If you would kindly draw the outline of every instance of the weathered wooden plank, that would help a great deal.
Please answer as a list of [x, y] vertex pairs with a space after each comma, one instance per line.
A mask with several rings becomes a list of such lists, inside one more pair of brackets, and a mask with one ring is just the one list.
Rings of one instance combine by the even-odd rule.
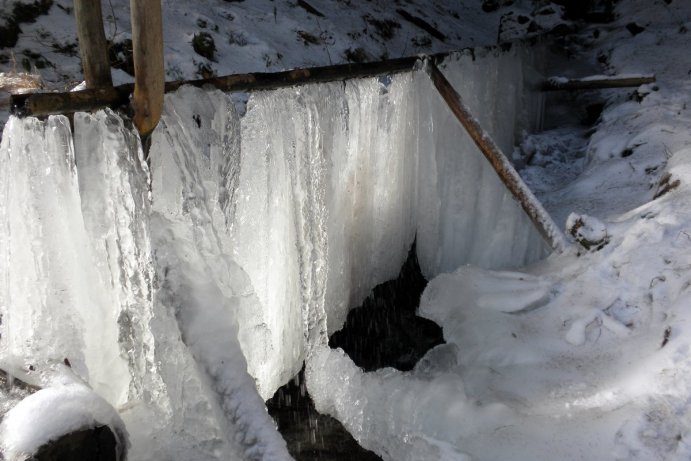
[[577, 79], [568, 79], [561, 77], [555, 77], [549, 78], [542, 84], [540, 89], [544, 91], [573, 90], [593, 90], [613, 88], [637, 87], [643, 84], [655, 83], [656, 79], [654, 75], [641, 76], [637, 75], [634, 76], [622, 75], [620, 76], [596, 76]]
[[85, 0], [74, 0], [74, 9], [77, 25], [77, 31], [82, 68], [87, 88], [95, 88], [112, 87], [110, 64], [108, 58], [108, 52], [103, 23], [101, 5], [101, 1]]
[[[395, 74], [412, 70], [420, 58], [416, 56], [369, 63], [354, 63], [292, 70], [273, 73], [259, 73], [241, 74], [186, 81], [178, 81], [166, 83], [164, 88], [166, 92], [173, 91], [184, 85], [191, 85], [199, 87], [210, 86], [227, 92], [238, 91], [265, 90], [316, 83]], [[38, 116], [69, 113], [80, 111], [96, 110], [105, 107], [118, 107], [126, 104], [135, 86], [129, 84], [107, 89], [89, 90], [61, 93], [39, 93], [12, 95], [11, 104], [13, 113], [22, 116]], [[441, 59], [442, 55], [437, 55], [434, 59]]]
[[554, 250], [561, 251], [566, 248], [566, 242], [562, 233], [539, 201], [525, 184], [511, 163], [491, 137], [483, 128], [467, 107], [460, 96], [434, 63], [430, 62], [427, 66], [431, 80], [443, 99], [498, 175], [501, 180], [529, 217], [541, 234]]
[[134, 113], [133, 121], [141, 135], [146, 135], [152, 132], [158, 123], [162, 112], [163, 106], [165, 79], [164, 69], [161, 0], [130, 0], [134, 69], [135, 79], [134, 92], [132, 102]]

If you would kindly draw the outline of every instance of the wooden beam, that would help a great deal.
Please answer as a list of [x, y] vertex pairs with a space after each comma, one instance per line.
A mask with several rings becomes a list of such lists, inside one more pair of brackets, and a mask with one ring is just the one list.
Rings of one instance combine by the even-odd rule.
[[430, 62], [427, 67], [429, 75], [435, 87], [454, 115], [465, 129], [479, 149], [489, 162], [503, 183], [522, 207], [542, 236], [554, 250], [561, 251], [565, 249], [567, 245], [563, 234], [539, 201], [525, 184], [518, 173], [487, 131], [485, 131], [466, 105], [460, 96], [434, 63]]
[[643, 84], [655, 83], [657, 78], [653, 75], [643, 76], [637, 75], [633, 76], [625, 75], [619, 76], [595, 76], [576, 79], [569, 79], [561, 77], [554, 77], [548, 78], [539, 88], [544, 91], [573, 90], [595, 90], [613, 88], [637, 87]]
[[165, 78], [164, 71], [161, 0], [130, 0], [133, 52], [135, 83], [132, 103], [134, 111], [133, 121], [141, 135], [145, 136], [152, 132], [160, 119], [163, 107]]
[[[164, 88], [165, 92], [174, 91], [185, 84], [199, 87], [210, 86], [226, 92], [266, 90], [317, 83], [395, 74], [412, 70], [419, 61], [419, 57], [415, 56], [368, 63], [356, 63], [297, 69], [273, 73], [259, 73], [241, 74], [187, 81], [177, 81], [166, 83]], [[63, 114], [81, 111], [95, 110], [106, 107], [119, 107], [127, 104], [129, 96], [135, 87], [131, 83], [108, 89], [79, 91], [62, 93], [37, 93], [11, 95], [11, 106], [13, 113], [20, 116], [41, 116], [55, 114]], [[433, 56], [429, 59], [442, 59], [446, 54]]]
[[104, 31], [101, 6], [101, 2], [92, 0], [74, 0], [74, 9], [77, 25], [77, 31], [82, 68], [87, 88], [97, 88], [112, 87], [112, 80], [106, 39]]
[[57, 114], [67, 114], [82, 111], [88, 111], [100, 109], [106, 107], [120, 107], [128, 104], [130, 95], [134, 89], [134, 85], [129, 84], [116, 87], [89, 89], [71, 92], [55, 93], [38, 93], [12, 94], [10, 103], [13, 114], [19, 116], [41, 116]]

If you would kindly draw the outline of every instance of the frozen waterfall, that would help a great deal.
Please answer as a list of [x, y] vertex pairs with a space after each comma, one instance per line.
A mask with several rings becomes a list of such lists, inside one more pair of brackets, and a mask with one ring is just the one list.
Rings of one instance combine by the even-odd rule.
[[[137, 135], [110, 110], [74, 115], [73, 132], [66, 117], [11, 119], [5, 127], [0, 152], [0, 307], [2, 316], [0, 358], [3, 367], [22, 377], [68, 359], [74, 371], [120, 412], [131, 437], [131, 459], [285, 459], [290, 457], [262, 402], [299, 371], [311, 344], [321, 344], [341, 326], [349, 309], [362, 301], [372, 287], [396, 276], [416, 235], [419, 261], [428, 279], [469, 263], [489, 269], [521, 266], [547, 255], [547, 246], [441, 100], [422, 71], [405, 74], [252, 93], [241, 116], [229, 95], [187, 87], [167, 96], [162, 121], [153, 134], [149, 157], [145, 161]], [[523, 85], [528, 53], [516, 48], [508, 52], [462, 53], [446, 60], [444, 72], [506, 152], [511, 149], [516, 131], [529, 126], [533, 105]]]

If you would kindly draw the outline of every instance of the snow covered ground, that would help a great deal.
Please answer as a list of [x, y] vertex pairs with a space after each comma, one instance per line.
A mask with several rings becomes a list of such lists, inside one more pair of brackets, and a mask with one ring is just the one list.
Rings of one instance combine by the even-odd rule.
[[[338, 351], [322, 350], [308, 366], [309, 385], [319, 409], [338, 416], [365, 446], [394, 459], [461, 459], [496, 460], [568, 459], [685, 460], [691, 456], [691, 291], [691, 201], [688, 196], [691, 168], [691, 89], [688, 51], [691, 4], [680, 2], [627, 1], [617, 4], [621, 18], [606, 26], [591, 25], [573, 39], [576, 61], [606, 57], [607, 73], [656, 73], [658, 82], [633, 91], [602, 91], [606, 107], [589, 139], [580, 127], [561, 128], [526, 138], [522, 151], [533, 158], [522, 173], [560, 223], [581, 221], [585, 237], [599, 241], [589, 251], [575, 243], [573, 251], [555, 255], [520, 272], [493, 272], [466, 266], [431, 281], [421, 300], [420, 313], [442, 324], [447, 344], [434, 349], [411, 374], [385, 370], [365, 375]], [[633, 21], [645, 29], [634, 36], [625, 26]]]
[[[572, 56], [560, 73], [600, 62], [606, 73], [656, 73], [658, 82], [634, 90], [608, 90], [599, 93], [606, 107], [593, 130], [565, 126], [524, 139], [517, 154], [528, 162], [521, 172], [558, 222], [586, 243], [520, 270], [499, 272], [466, 265], [432, 279], [421, 300], [420, 313], [442, 324], [447, 343], [432, 350], [411, 373], [388, 369], [365, 374], [340, 352], [317, 346], [307, 361], [308, 387], [318, 409], [338, 417], [363, 445], [392, 460], [443, 459], [476, 460], [593, 459], [688, 460], [691, 456], [691, 237], [691, 87], [688, 45], [691, 34], [691, 4], [680, 0], [622, 0], [617, 3], [618, 18], [613, 23], [588, 26], [562, 43]], [[218, 58], [217, 72], [254, 70], [260, 55], [267, 69], [328, 62], [355, 45], [339, 32], [336, 38], [321, 37], [324, 31], [348, 30], [358, 19], [330, 22], [297, 6], [268, 2], [210, 3], [204, 14], [175, 13], [167, 21], [179, 21], [167, 46], [169, 71], [188, 78], [199, 70], [200, 57], [190, 60], [190, 42], [195, 28], [210, 29], [230, 10], [234, 26], [218, 28], [245, 34], [246, 45], [228, 42], [217, 49], [218, 56], [234, 56], [236, 47], [254, 51], [236, 65]], [[204, 453], [236, 454], [267, 426], [254, 412], [256, 395], [245, 408], [223, 383], [232, 383], [246, 393], [247, 379], [212, 374], [212, 382], [190, 380], [179, 387], [177, 397], [211, 386], [221, 397], [217, 403], [200, 398], [196, 405], [220, 412], [232, 407], [239, 418], [249, 418], [240, 446], [220, 447], [209, 442]], [[208, 274], [173, 270], [169, 279], [190, 290], [189, 298], [210, 300], [216, 312], [238, 303], [255, 303], [240, 287], [218, 284], [220, 291], [193, 291], [205, 287]], [[202, 316], [184, 320], [196, 342], [178, 357], [188, 370], [198, 366], [218, 373], [224, 360], [244, 361], [214, 349], [199, 331], [211, 327]], [[494, 33], [501, 12], [485, 14], [476, 6], [458, 8], [472, 12], [470, 33], [433, 49], [478, 43]], [[194, 251], [184, 246], [179, 225], [171, 225], [167, 233], [153, 236], [155, 246], [175, 249], [159, 256], [172, 267], [193, 265]], [[408, 38], [389, 47], [373, 34], [362, 47], [374, 56], [408, 54]], [[203, 213], [188, 218], [202, 224], [202, 234], [190, 239], [210, 255], [219, 237], [205, 234], [208, 223], [223, 216]], [[244, 284], [243, 274], [227, 261], [210, 257], [198, 266], [239, 273], [233, 284]], [[277, 37], [289, 30], [306, 42], [279, 47], [257, 37]], [[359, 14], [393, 14], [382, 2], [353, 3]], [[130, 361], [150, 373], [153, 366], [145, 351], [134, 351]], [[316, 1], [309, 3], [323, 13], [352, 2]], [[161, 322], [174, 322], [175, 300], [168, 299], [169, 310], [157, 311]], [[394, 35], [420, 32], [402, 21]], [[450, 17], [431, 15], [443, 32]], [[66, 61], [63, 75], [76, 75], [75, 62]], [[180, 2], [169, 2], [170, 11], [192, 11]], [[274, 29], [273, 35], [254, 32], [255, 24]], [[319, 45], [295, 31], [304, 31], [322, 39]], [[271, 446], [280, 458], [280, 444], [264, 433]], [[122, 3], [113, 2], [116, 17], [123, 17]], [[304, 24], [288, 17], [288, 12], [303, 15]], [[237, 347], [232, 337], [224, 345], [227, 351]], [[132, 238], [147, 240], [140, 228]], [[165, 338], [174, 352], [175, 338]], [[65, 349], [78, 347], [63, 339]], [[150, 385], [132, 381], [133, 388]], [[128, 270], [139, 263], [128, 259]], [[58, 288], [69, 282], [57, 279]], [[184, 418], [175, 424], [195, 422]], [[70, 189], [75, 184], [54, 185]]]

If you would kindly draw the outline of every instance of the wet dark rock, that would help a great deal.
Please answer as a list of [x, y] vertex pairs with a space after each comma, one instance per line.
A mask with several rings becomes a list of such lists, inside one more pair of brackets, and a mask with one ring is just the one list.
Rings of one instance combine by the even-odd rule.
[[496, 11], [500, 8], [512, 5], [515, 2], [512, 0], [483, 0], [481, 5], [482, 11], [489, 13]]
[[104, 426], [80, 430], [65, 435], [40, 447], [37, 451], [29, 460], [34, 461], [125, 461], [125, 453], [118, 456], [118, 444], [115, 436], [109, 427]]
[[498, 38], [498, 42], [505, 42], [527, 37], [528, 37], [542, 31], [542, 29], [536, 21], [532, 17], [520, 14], [514, 14], [514, 12], [510, 12], [501, 16], [499, 25]]
[[350, 310], [343, 328], [332, 335], [328, 344], [333, 348], [342, 348], [356, 364], [367, 372], [386, 367], [392, 367], [402, 371], [412, 370], [419, 359], [430, 349], [439, 344], [444, 343], [441, 327], [429, 320], [415, 315], [421, 295], [427, 283], [420, 270], [415, 251], [414, 244], [398, 278], [378, 285], [360, 307]]
[[319, 414], [306, 390], [303, 368], [299, 375], [277, 391], [275, 395], [266, 403], [269, 413], [274, 419], [288, 446], [289, 453], [298, 461], [314, 461], [318, 460], [327, 461], [378, 461], [382, 459], [375, 454], [361, 447], [346, 430], [340, 422], [330, 416]]
[[556, 37], [564, 37], [568, 36], [576, 31], [576, 27], [572, 24], [566, 23], [560, 23], [549, 30], [549, 34]]
[[635, 22], [631, 22], [626, 25], [627, 30], [631, 33], [632, 37], [644, 31], [645, 29], [644, 27], [640, 26], [636, 23]]
[[497, 10], [500, 8], [500, 4], [499, 0], [483, 0], [482, 3], [481, 7], [483, 11], [488, 12], [492, 12]]
[[595, 103], [588, 104], [585, 108], [585, 113], [582, 122], [584, 125], [589, 126], [594, 125], [600, 118], [605, 106], [604, 102], [593, 102]]
[[614, 18], [613, 0], [551, 0], [555, 3], [564, 7], [566, 19], [575, 20], [581, 20], [592, 23], [606, 23], [611, 22]]

